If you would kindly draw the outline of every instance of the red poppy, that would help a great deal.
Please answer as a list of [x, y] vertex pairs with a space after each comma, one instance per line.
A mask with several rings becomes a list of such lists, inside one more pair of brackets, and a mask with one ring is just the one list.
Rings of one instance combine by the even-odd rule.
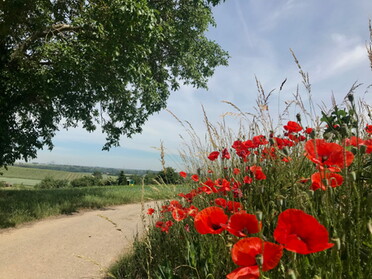
[[243, 182], [246, 184], [251, 184], [253, 180], [251, 177], [247, 176], [246, 175], [243, 179]]
[[269, 143], [266, 138], [266, 137], [262, 135], [257, 135], [259, 136], [254, 136], [252, 139], [252, 140], [254, 144], [254, 145], [258, 146], [259, 145], [265, 145]]
[[243, 209], [243, 207], [241, 203], [239, 202], [231, 201], [227, 201], [227, 209], [231, 212], [237, 212]]
[[366, 146], [367, 147], [366, 152], [368, 154], [372, 153], [372, 139], [368, 139], [370, 140], [365, 140], [364, 143]]
[[257, 166], [252, 166], [248, 169], [254, 174], [254, 178], [258, 180], [262, 180], [266, 179], [266, 175], [263, 172], [261, 167]]
[[313, 132], [313, 128], [308, 128], [310, 127], [306, 128], [304, 132], [307, 134], [311, 134]]
[[287, 209], [279, 215], [277, 226], [274, 231], [274, 239], [283, 245], [285, 249], [301, 254], [308, 254], [323, 251], [335, 245], [327, 242], [329, 237], [327, 229], [322, 225], [312, 216], [307, 214], [301, 210], [295, 209]]
[[191, 179], [196, 182], [200, 181], [199, 180], [199, 176], [195, 174], [191, 176]]
[[194, 225], [197, 231], [201, 234], [217, 234], [221, 233], [224, 229], [224, 225], [226, 224], [228, 220], [228, 216], [225, 214], [223, 209], [219, 207], [217, 207], [211, 206], [213, 207], [208, 207], [198, 212], [195, 217], [194, 221]]
[[147, 212], [148, 215], [152, 215], [155, 211], [153, 208], [149, 208]]
[[362, 139], [355, 136], [351, 136], [353, 137], [347, 138], [345, 140], [345, 145], [347, 146], [351, 146], [358, 147], [360, 145], [364, 145], [364, 140], [362, 140]]
[[224, 148], [222, 151], [222, 157], [221, 155], [222, 159], [230, 159], [230, 157], [231, 157], [229, 152], [228, 152], [227, 148]]
[[368, 134], [372, 134], [372, 125], [368, 125], [367, 123], [365, 130]]
[[258, 279], [260, 275], [259, 271], [259, 267], [257, 265], [253, 265], [255, 266], [241, 267], [236, 269], [225, 277], [228, 279]]
[[331, 186], [333, 188], [340, 186], [343, 182], [343, 178], [341, 174], [336, 173], [321, 171], [323, 172], [317, 172], [312, 175], [311, 178], [312, 183], [311, 188], [314, 191], [318, 189], [326, 190], [327, 186]]
[[290, 133], [293, 132], [298, 132], [302, 130], [303, 128], [298, 123], [293, 121], [290, 121], [285, 125], [282, 127]]
[[172, 217], [173, 217], [175, 221], [181, 221], [187, 217], [187, 211], [181, 208], [174, 208], [172, 211]]
[[220, 153], [218, 151], [214, 151], [210, 153], [208, 157], [209, 160], [213, 161], [217, 159]]
[[228, 207], [227, 206], [227, 201], [223, 198], [216, 198], [214, 201], [215, 204], [224, 208]]
[[187, 173], [182, 171], [180, 173], [179, 171], [179, 175], [184, 178], [187, 176]]
[[240, 173], [240, 169], [238, 168], [234, 168], [233, 171], [234, 174], [237, 175]]
[[227, 230], [232, 234], [239, 237], [245, 237], [249, 234], [259, 233], [260, 229], [260, 225], [258, 221], [256, 216], [252, 214], [249, 214], [242, 210], [238, 212], [233, 214], [230, 218], [226, 227]]
[[354, 157], [353, 152], [347, 151], [341, 146], [335, 143], [329, 143], [322, 139], [315, 139], [307, 141], [305, 145], [306, 155], [310, 160], [317, 164], [322, 168], [325, 166], [330, 168], [331, 171], [337, 171], [338, 167], [342, 167], [341, 168], [349, 166], [353, 161]]
[[236, 264], [243, 267], [235, 270], [231, 273], [227, 275], [227, 279], [232, 279], [259, 278], [259, 267], [257, 264], [257, 257], [262, 256], [263, 260], [262, 267], [262, 271], [267, 271], [272, 269], [276, 267], [281, 259], [283, 252], [282, 246], [269, 242], [265, 242], [257, 237], [251, 237], [242, 239], [235, 243], [231, 251], [233, 261]]
[[193, 205], [189, 206], [191, 207], [184, 209], [188, 212], [186, 213], [193, 218], [195, 217], [199, 210], [198, 209], [198, 208]]

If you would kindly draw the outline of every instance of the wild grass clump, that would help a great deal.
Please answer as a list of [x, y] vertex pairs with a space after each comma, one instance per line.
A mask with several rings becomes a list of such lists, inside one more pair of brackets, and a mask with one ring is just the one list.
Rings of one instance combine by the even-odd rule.
[[[315, 278], [319, 279], [354, 278], [369, 278], [372, 273], [372, 129], [371, 106], [362, 101], [356, 102], [354, 94], [360, 85], [354, 85], [340, 105], [334, 102], [330, 111], [323, 109], [318, 117], [311, 99], [309, 77], [303, 71], [295, 57], [309, 99], [304, 103], [298, 92], [279, 117], [276, 126], [269, 111], [269, 98], [271, 93], [266, 94], [261, 84], [257, 81], [259, 92], [256, 114], [243, 113], [235, 104], [225, 102], [234, 107], [242, 121], [236, 134], [223, 122], [213, 126], [204, 112], [204, 117], [207, 129], [206, 141], [200, 139], [189, 124], [180, 122], [187, 130], [192, 141], [183, 152], [183, 158], [187, 164], [185, 171], [180, 173], [186, 184], [194, 185], [192, 191], [179, 193], [179, 199], [168, 202], [158, 209], [149, 209], [148, 214], [154, 216], [154, 223], [144, 238], [135, 241], [132, 253], [124, 257], [113, 269], [110, 276], [116, 278], [226, 278], [230, 279], [257, 278]], [[302, 109], [294, 118], [285, 120], [291, 104]], [[307, 111], [305, 103], [311, 104]]]

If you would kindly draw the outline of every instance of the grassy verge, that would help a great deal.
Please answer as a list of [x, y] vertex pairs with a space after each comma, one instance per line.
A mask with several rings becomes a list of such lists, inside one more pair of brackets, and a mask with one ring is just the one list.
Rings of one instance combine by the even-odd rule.
[[180, 190], [185, 189], [184, 186], [168, 186], [164, 185], [158, 186], [145, 186], [142, 192], [142, 186], [137, 185], [132, 187], [128, 186], [117, 186], [95, 187], [78, 188], [56, 189], [47, 189], [43, 190], [37, 189], [0, 189], [0, 228], [13, 227], [22, 223], [44, 218], [50, 216], [62, 214], [69, 214], [83, 208], [99, 208], [111, 205], [115, 205], [141, 202], [142, 198], [145, 201], [173, 198]]

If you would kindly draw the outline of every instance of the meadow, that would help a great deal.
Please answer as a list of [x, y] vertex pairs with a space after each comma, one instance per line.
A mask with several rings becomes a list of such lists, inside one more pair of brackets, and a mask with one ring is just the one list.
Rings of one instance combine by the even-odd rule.
[[82, 209], [93, 209], [102, 208], [107, 206], [134, 203], [173, 198], [180, 189], [188, 189], [184, 186], [166, 185], [158, 185], [146, 186], [137, 185], [133, 186], [107, 186], [76, 188], [54, 189], [21, 189], [17, 188], [13, 189], [4, 188], [0, 189], [0, 228], [4, 228], [13, 227], [23, 223], [61, 214], [70, 214], [78, 211]]

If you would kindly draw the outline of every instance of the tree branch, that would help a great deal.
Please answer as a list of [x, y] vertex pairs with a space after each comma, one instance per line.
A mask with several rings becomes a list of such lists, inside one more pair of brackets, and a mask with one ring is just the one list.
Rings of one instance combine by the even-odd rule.
[[10, 61], [11, 61], [20, 56], [26, 55], [25, 54], [25, 52], [30, 45], [36, 40], [40, 38], [42, 38], [48, 35], [50, 35], [54, 36], [58, 34], [60, 34], [64, 32], [75, 32], [80, 30], [84, 28], [80, 26], [76, 26], [65, 24], [55, 24], [46, 30], [37, 32], [27, 38], [21, 43], [16, 48], [12, 53], [10, 56]]

